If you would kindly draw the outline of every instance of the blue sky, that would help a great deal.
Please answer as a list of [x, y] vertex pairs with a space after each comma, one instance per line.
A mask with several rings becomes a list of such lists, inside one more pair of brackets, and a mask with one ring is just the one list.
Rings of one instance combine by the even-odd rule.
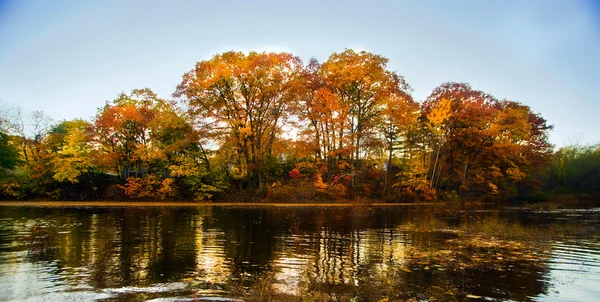
[[437, 86], [446, 81], [466, 82], [501, 99], [505, 98], [527, 104], [555, 126], [549, 141], [559, 146], [575, 143], [600, 143], [600, 34], [600, 6], [598, 2], [581, 0], [467, 1], [225, 1], [128, 1], [0, 0], [0, 106], [18, 105], [25, 111], [42, 110], [56, 120], [92, 117], [105, 101], [114, 99], [120, 92], [148, 86], [163, 98], [170, 98], [181, 78], [198, 61], [208, 59], [216, 53], [229, 50], [286, 51], [294, 53], [306, 61], [312, 56], [323, 62], [331, 53], [350, 48], [366, 50], [389, 58], [389, 68], [404, 76], [413, 89], [414, 98], [421, 101]]

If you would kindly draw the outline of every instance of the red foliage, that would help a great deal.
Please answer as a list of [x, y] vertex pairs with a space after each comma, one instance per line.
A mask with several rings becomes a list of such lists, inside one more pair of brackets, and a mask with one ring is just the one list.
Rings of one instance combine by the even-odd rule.
[[289, 172], [289, 177], [293, 179], [297, 179], [300, 178], [301, 175], [298, 169], [294, 169]]

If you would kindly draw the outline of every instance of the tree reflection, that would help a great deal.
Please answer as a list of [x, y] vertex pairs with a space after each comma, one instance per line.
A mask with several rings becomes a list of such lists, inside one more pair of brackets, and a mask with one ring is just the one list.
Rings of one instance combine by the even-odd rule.
[[[370, 300], [387, 295], [400, 297], [454, 290], [456, 294], [471, 293], [495, 299], [526, 300], [548, 291], [548, 283], [543, 281], [550, 271], [542, 262], [534, 265], [529, 262], [507, 262], [496, 268], [487, 270], [468, 268], [458, 271], [445, 271], [427, 268], [405, 271], [401, 269], [417, 265], [408, 255], [412, 248], [432, 252], [447, 248], [445, 241], [454, 238], [452, 233], [428, 231], [432, 219], [444, 217], [459, 224], [465, 216], [459, 219], [435, 212], [430, 208], [408, 208], [400, 210], [393, 208], [341, 207], [319, 208], [230, 208], [222, 207], [176, 208], [165, 207], [127, 208], [58, 209], [40, 209], [7, 208], [1, 215], [1, 219], [0, 255], [26, 251], [26, 260], [41, 266], [56, 267], [51, 272], [71, 286], [90, 286], [96, 289], [151, 286], [159, 283], [184, 282], [193, 288], [221, 290], [223, 294], [250, 295], [268, 281], [268, 291], [274, 301], [283, 295], [305, 295], [322, 293], [324, 296], [311, 296], [317, 300], [333, 294]], [[21, 260], [9, 262], [5, 256], [0, 262], [5, 272], [15, 271], [5, 268], [18, 266]], [[472, 212], [476, 219], [499, 219], [498, 214]], [[519, 215], [512, 220], [522, 220]]]

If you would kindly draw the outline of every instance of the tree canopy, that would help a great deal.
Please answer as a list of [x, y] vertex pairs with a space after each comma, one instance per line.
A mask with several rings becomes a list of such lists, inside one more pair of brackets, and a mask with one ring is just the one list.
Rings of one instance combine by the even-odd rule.
[[0, 134], [0, 198], [99, 199], [204, 199], [246, 197], [327, 199], [364, 197], [404, 201], [459, 197], [479, 198], [489, 196], [506, 199], [539, 190], [544, 173], [554, 164], [554, 182], [573, 187], [593, 186], [594, 177], [586, 176], [575, 184], [567, 182], [568, 166], [593, 160], [595, 151], [584, 151], [574, 159], [566, 148], [554, 154], [547, 137], [552, 128], [541, 115], [520, 102], [498, 99], [465, 83], [442, 83], [421, 103], [413, 99], [410, 86], [399, 72], [389, 69], [387, 58], [370, 52], [349, 50], [330, 55], [323, 63], [311, 58], [306, 64], [291, 53], [228, 51], [199, 62], [183, 76], [173, 95], [173, 100], [159, 97], [148, 87], [121, 94], [104, 105], [91, 120], [77, 119], [55, 123], [41, 111], [23, 115], [19, 110], [3, 118]]

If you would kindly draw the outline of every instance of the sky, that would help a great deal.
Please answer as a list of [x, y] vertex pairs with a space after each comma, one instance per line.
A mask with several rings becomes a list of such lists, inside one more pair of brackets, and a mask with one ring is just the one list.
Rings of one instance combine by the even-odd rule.
[[306, 62], [312, 57], [324, 62], [331, 53], [349, 48], [368, 51], [389, 58], [388, 68], [403, 76], [413, 89], [413, 98], [422, 102], [434, 88], [445, 82], [467, 82], [475, 89], [487, 92], [498, 98], [521, 102], [543, 116], [554, 127], [549, 141], [557, 146], [600, 143], [600, 1], [570, 0], [509, 0], [487, 1], [477, 0], [351, 1], [236, 1], [70, 0], [0, 0], [0, 106], [19, 107], [25, 112], [41, 110], [57, 121], [78, 118], [91, 119], [99, 108], [122, 92], [148, 87], [163, 98], [171, 98], [183, 74], [194, 67], [195, 62], [210, 59], [214, 54], [231, 50], [292, 52]]

